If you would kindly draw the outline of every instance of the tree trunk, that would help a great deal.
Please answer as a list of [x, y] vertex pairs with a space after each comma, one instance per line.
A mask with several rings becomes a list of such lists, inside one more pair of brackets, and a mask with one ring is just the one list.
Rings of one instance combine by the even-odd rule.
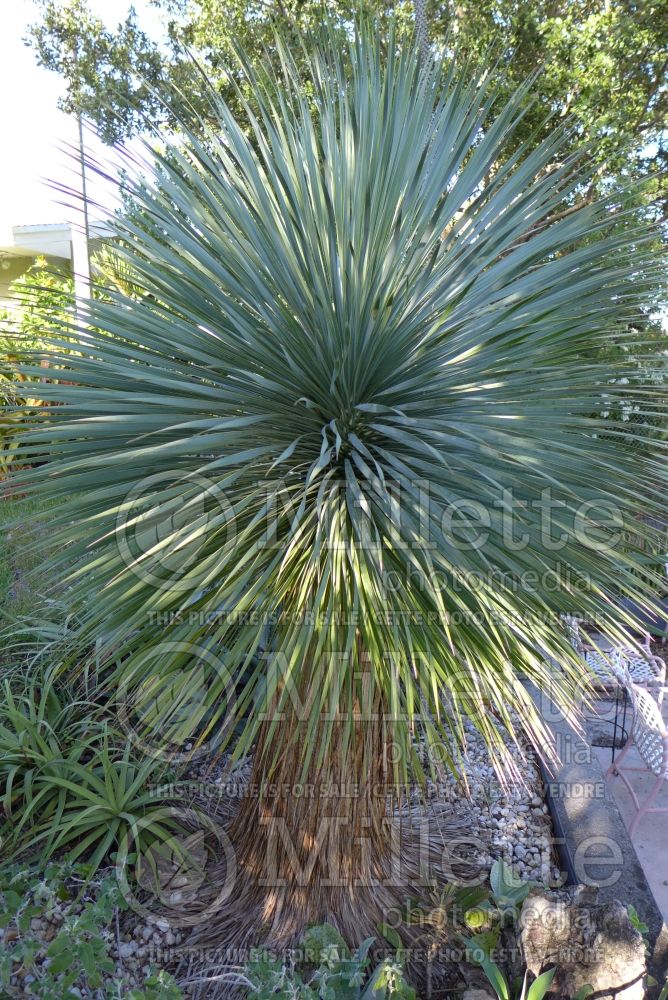
[[[380, 703], [376, 701], [370, 714], [334, 723], [331, 744], [319, 763], [317, 751], [323, 733], [316, 731], [313, 741], [315, 751], [304, 775], [302, 751], [307, 739], [298, 714], [286, 713], [272, 732], [268, 721], [260, 733], [247, 790], [227, 831], [236, 856], [233, 886], [223, 905], [195, 931], [190, 943], [234, 949], [262, 946], [277, 950], [298, 945], [308, 925], [332, 923], [353, 948], [369, 937], [378, 938], [381, 923], [396, 927], [405, 943], [423, 948], [425, 929], [404, 923], [407, 899], [429, 899], [432, 887], [458, 878], [477, 879], [480, 871], [466, 829], [452, 820], [449, 804], [435, 800], [426, 804], [392, 786], [392, 746]], [[222, 863], [219, 871], [208, 872], [209, 879], [220, 884], [229, 875]]]
[[[344, 722], [335, 722], [329, 747], [321, 764], [316, 760], [324, 730], [316, 734], [313, 758], [303, 774], [303, 741], [293, 739], [300, 726], [299, 719], [284, 718], [271, 736], [268, 722], [263, 728], [257, 747], [248, 790], [229, 833], [236, 850], [239, 872], [257, 886], [263, 896], [262, 917], [271, 941], [294, 939], [307, 925], [331, 920], [348, 939], [359, 934], [361, 916], [355, 900], [380, 892], [390, 873], [387, 866], [392, 854], [392, 800], [384, 724], [378, 704], [371, 718], [353, 719], [348, 752], [343, 749]], [[374, 907], [378, 920], [382, 919], [379, 908]]]

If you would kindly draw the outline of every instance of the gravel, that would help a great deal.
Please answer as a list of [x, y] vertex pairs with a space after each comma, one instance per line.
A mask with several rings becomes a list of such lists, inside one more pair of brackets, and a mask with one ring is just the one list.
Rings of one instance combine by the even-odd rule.
[[[440, 774], [434, 793], [451, 806], [453, 815], [463, 821], [472, 836], [487, 844], [487, 853], [481, 856], [481, 863], [491, 865], [495, 859], [502, 858], [520, 879], [536, 881], [551, 887], [559, 885], [562, 879], [553, 848], [554, 833], [548, 807], [544, 800], [542, 780], [535, 753], [527, 743], [517, 746], [508, 737], [506, 744], [518, 776], [514, 781], [509, 778], [502, 785], [492, 764], [483, 740], [471, 724], [465, 723], [466, 749], [463, 754], [461, 777], [457, 778], [447, 768]], [[426, 747], [417, 746], [423, 761], [427, 758]]]

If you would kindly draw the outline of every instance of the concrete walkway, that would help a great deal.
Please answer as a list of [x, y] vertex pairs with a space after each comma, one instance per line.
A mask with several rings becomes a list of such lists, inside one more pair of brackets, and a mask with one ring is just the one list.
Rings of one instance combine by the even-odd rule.
[[[641, 820], [633, 839], [633, 845], [664, 920], [668, 922], [668, 814], [647, 815]], [[607, 732], [609, 742], [613, 732], [612, 720], [615, 714], [615, 702], [603, 700], [597, 704], [597, 713], [602, 721], [589, 720], [588, 728], [592, 736], [593, 748], [604, 774], [611, 763], [612, 751], [611, 746], [596, 746], [596, 742], [602, 742]], [[612, 775], [606, 783], [618, 807], [625, 824], [628, 829], [635, 813], [631, 797], [621, 778]], [[641, 803], [645, 799], [655, 779], [648, 769], [641, 773], [626, 773]], [[625, 757], [625, 765], [645, 767], [635, 748]], [[668, 808], [668, 781], [660, 794], [654, 805]], [[664, 720], [668, 723], [668, 696], [664, 701], [663, 712]], [[632, 710], [629, 706], [627, 714], [627, 730], [631, 728]]]

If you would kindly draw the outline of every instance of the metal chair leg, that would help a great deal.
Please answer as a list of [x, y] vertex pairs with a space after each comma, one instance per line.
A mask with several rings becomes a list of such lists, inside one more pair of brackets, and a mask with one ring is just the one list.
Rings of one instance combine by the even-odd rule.
[[665, 784], [665, 780], [663, 776], [657, 777], [653, 787], [645, 801], [637, 812], [629, 828], [629, 835], [632, 840], [637, 829], [639, 822], [647, 813], [651, 811], [651, 807], [661, 788]]

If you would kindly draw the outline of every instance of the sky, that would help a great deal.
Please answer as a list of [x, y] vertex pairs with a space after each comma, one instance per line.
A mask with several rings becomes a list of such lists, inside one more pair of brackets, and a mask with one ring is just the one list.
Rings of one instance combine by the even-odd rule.
[[[78, 222], [76, 210], [61, 204], [62, 196], [48, 188], [48, 180], [72, 186], [79, 183], [75, 162], [62, 147], [78, 142], [77, 121], [57, 108], [58, 97], [64, 92], [64, 85], [59, 76], [37, 65], [34, 51], [23, 44], [28, 25], [37, 20], [38, 9], [33, 0], [3, 0], [0, 34], [0, 102], [3, 139], [0, 160], [0, 246], [10, 226], [65, 222]], [[91, 0], [91, 8], [110, 26], [114, 26], [125, 17], [132, 0]], [[141, 24], [150, 30], [155, 19], [155, 12], [148, 8], [148, 0], [133, 0]], [[109, 150], [88, 134], [85, 140], [95, 158], [114, 163]], [[103, 192], [93, 183], [92, 198], [99, 197]]]

